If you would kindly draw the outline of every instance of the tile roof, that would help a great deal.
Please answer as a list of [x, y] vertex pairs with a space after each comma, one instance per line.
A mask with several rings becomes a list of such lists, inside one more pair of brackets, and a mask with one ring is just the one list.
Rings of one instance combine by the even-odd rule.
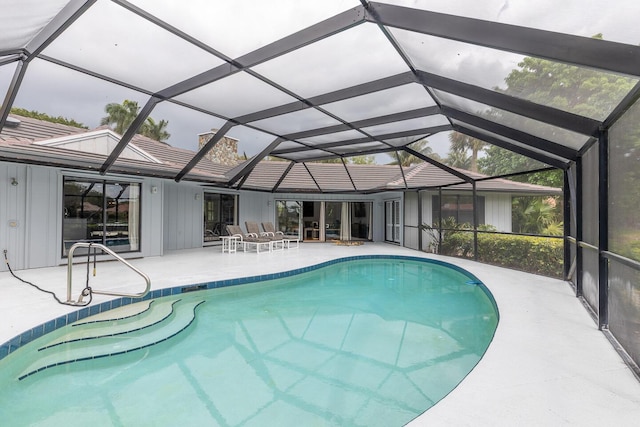
[[[295, 163], [287, 173], [291, 162], [261, 160], [251, 171], [248, 177], [235, 183], [235, 188], [259, 191], [331, 193], [359, 192], [363, 193], [395, 190], [436, 188], [446, 186], [451, 189], [470, 190], [472, 186], [455, 175], [429, 163], [423, 163], [401, 168], [397, 165], [370, 165], [331, 163]], [[105, 155], [77, 151], [55, 146], [48, 146], [41, 142], [52, 139], [92, 132], [88, 130], [12, 115], [21, 122], [17, 127], [5, 127], [0, 136], [0, 159], [16, 162], [75, 168], [82, 170], [99, 170], [105, 160]], [[159, 160], [161, 164], [120, 157], [110, 171], [117, 173], [173, 179], [191, 160], [196, 152], [175, 147], [137, 134], [130, 143]], [[183, 178], [190, 180], [228, 187], [228, 180], [249, 161], [241, 162], [235, 167], [213, 163], [205, 157]], [[477, 181], [477, 189], [481, 191], [528, 193], [561, 194], [561, 190], [503, 179]], [[486, 178], [482, 174], [456, 169], [475, 180]]]
[[20, 122], [15, 126], [7, 125], [2, 128], [0, 132], [0, 141], [20, 140], [33, 142], [58, 137], [87, 132], [87, 129], [40, 120], [32, 118], [9, 114], [9, 117]]

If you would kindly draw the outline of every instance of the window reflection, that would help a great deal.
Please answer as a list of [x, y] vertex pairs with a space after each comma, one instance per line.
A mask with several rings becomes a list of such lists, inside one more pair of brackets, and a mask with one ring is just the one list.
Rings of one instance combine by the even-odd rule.
[[102, 244], [109, 247], [116, 252], [140, 251], [140, 183], [104, 181], [100, 180], [86, 180], [71, 178], [64, 178], [63, 211], [63, 256], [67, 255], [69, 249], [75, 242], [92, 242]]
[[231, 225], [235, 224], [236, 212], [236, 195], [209, 193], [204, 193], [204, 231], [203, 242], [214, 242], [219, 241], [221, 236], [227, 235], [226, 225]]

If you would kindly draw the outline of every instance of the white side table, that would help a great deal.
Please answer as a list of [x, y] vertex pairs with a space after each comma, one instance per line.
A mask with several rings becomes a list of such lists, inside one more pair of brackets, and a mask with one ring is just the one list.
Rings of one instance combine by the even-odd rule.
[[240, 240], [240, 236], [221, 236], [222, 244], [222, 253], [235, 253], [237, 250], [237, 245]]

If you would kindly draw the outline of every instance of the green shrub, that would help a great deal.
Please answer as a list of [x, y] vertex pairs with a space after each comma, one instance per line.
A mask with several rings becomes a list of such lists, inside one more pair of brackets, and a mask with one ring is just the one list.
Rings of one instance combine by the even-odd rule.
[[[563, 278], [563, 243], [562, 239], [529, 236], [483, 233], [478, 233], [478, 261], [493, 265], [559, 278]], [[474, 254], [473, 247], [473, 233], [463, 231], [447, 232], [439, 250], [440, 254], [473, 259]]]
[[564, 255], [562, 239], [557, 239], [541, 237], [512, 235], [484, 234], [478, 234], [478, 261], [537, 274], [559, 278], [563, 278], [563, 263]]

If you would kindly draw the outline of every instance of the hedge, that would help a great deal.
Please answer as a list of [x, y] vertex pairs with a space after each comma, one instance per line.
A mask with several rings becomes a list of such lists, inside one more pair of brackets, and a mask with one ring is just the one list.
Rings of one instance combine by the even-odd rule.
[[[485, 233], [478, 233], [478, 261], [490, 264], [547, 276], [561, 278], [563, 277], [563, 239], [528, 236]], [[451, 232], [446, 234], [440, 252], [441, 254], [473, 258], [473, 232]]]

